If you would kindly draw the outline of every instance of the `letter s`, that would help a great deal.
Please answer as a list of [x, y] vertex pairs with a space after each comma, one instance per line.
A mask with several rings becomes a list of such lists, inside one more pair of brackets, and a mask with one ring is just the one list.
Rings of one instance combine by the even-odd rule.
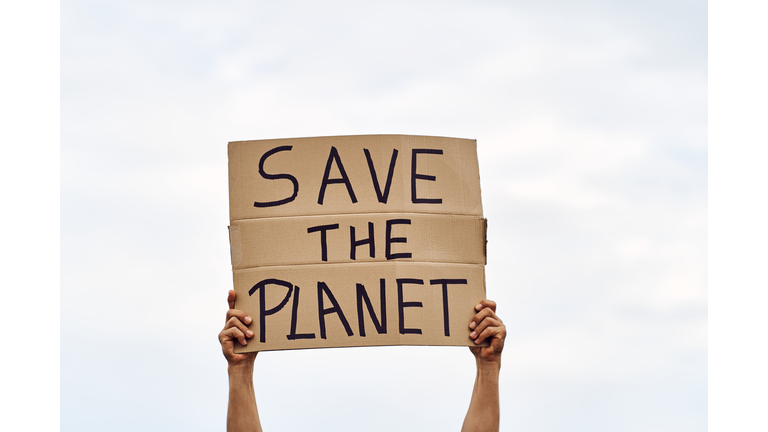
[[279, 206], [293, 201], [297, 197], [299, 186], [297, 179], [293, 176], [289, 174], [269, 174], [265, 172], [263, 168], [265, 160], [270, 156], [278, 152], [291, 150], [293, 146], [281, 146], [272, 149], [265, 153], [261, 158], [259, 162], [259, 173], [263, 178], [272, 180], [281, 179], [289, 179], [293, 184], [293, 193], [291, 196], [281, 200], [268, 202], [254, 202], [254, 207], [260, 207], [258, 208], [266, 207]]

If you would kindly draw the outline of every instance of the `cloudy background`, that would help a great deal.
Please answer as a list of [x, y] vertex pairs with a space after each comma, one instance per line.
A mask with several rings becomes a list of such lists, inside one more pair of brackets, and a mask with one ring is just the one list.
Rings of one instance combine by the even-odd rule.
[[[166, 3], [135, 1], [64, 1], [61, 8], [61, 431], [223, 430], [226, 410], [226, 367], [216, 336], [224, 321], [226, 291], [232, 286], [228, 244], [227, 141], [252, 139], [384, 133], [450, 136], [477, 139], [485, 216], [489, 219], [487, 289], [508, 329], [501, 383], [502, 431], [702, 431], [707, 429], [707, 5], [704, 1], [626, 2], [611, 1], [443, 2], [271, 2], [251, 1]], [[466, 348], [395, 347], [260, 353], [256, 363], [256, 393], [265, 430], [323, 430], [458, 430], [466, 410], [474, 377], [474, 360]]]

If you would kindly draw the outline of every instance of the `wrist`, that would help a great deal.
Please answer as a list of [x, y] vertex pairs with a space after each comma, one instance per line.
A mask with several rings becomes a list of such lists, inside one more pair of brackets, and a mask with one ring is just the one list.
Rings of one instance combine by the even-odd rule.
[[476, 357], [476, 364], [478, 373], [487, 375], [489, 374], [498, 376], [501, 366], [501, 358], [502, 357], [498, 356], [492, 359], [484, 359], [480, 357]]
[[228, 373], [230, 378], [239, 377], [245, 377], [251, 379], [253, 375], [254, 367], [254, 361], [243, 361], [236, 363], [228, 363]]

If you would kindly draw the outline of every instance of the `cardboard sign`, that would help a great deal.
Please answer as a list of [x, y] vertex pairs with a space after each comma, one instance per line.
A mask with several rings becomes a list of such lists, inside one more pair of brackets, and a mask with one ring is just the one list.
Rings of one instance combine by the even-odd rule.
[[234, 285], [237, 293], [236, 307], [254, 318], [249, 328], [256, 334], [246, 347], [236, 347], [236, 352], [308, 348], [387, 345], [442, 345], [473, 346], [468, 328], [476, 304], [485, 297], [484, 267], [486, 222], [483, 218], [475, 140], [399, 135], [375, 135], [229, 142], [230, 238]]

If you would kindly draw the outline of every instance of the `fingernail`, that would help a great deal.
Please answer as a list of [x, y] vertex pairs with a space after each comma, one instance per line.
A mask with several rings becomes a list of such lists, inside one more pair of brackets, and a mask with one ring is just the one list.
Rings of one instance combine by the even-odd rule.
[[477, 304], [475, 307], [475, 309], [479, 311], [483, 308], [482, 304]]
[[244, 319], [244, 322], [247, 324], [251, 323], [252, 319], [248, 316], [247, 315]]
[[479, 344], [479, 338], [477, 339], [476, 340], [475, 338], [474, 343]]
[[253, 332], [249, 330], [246, 333], [248, 337], [252, 337], [253, 336]]
[[477, 336], [476, 332], [472, 332], [470, 335], [471, 338], [475, 339]]
[[476, 327], [476, 323], [473, 321], [472, 321], [469, 326], [471, 328], [469, 329], [474, 329]]

